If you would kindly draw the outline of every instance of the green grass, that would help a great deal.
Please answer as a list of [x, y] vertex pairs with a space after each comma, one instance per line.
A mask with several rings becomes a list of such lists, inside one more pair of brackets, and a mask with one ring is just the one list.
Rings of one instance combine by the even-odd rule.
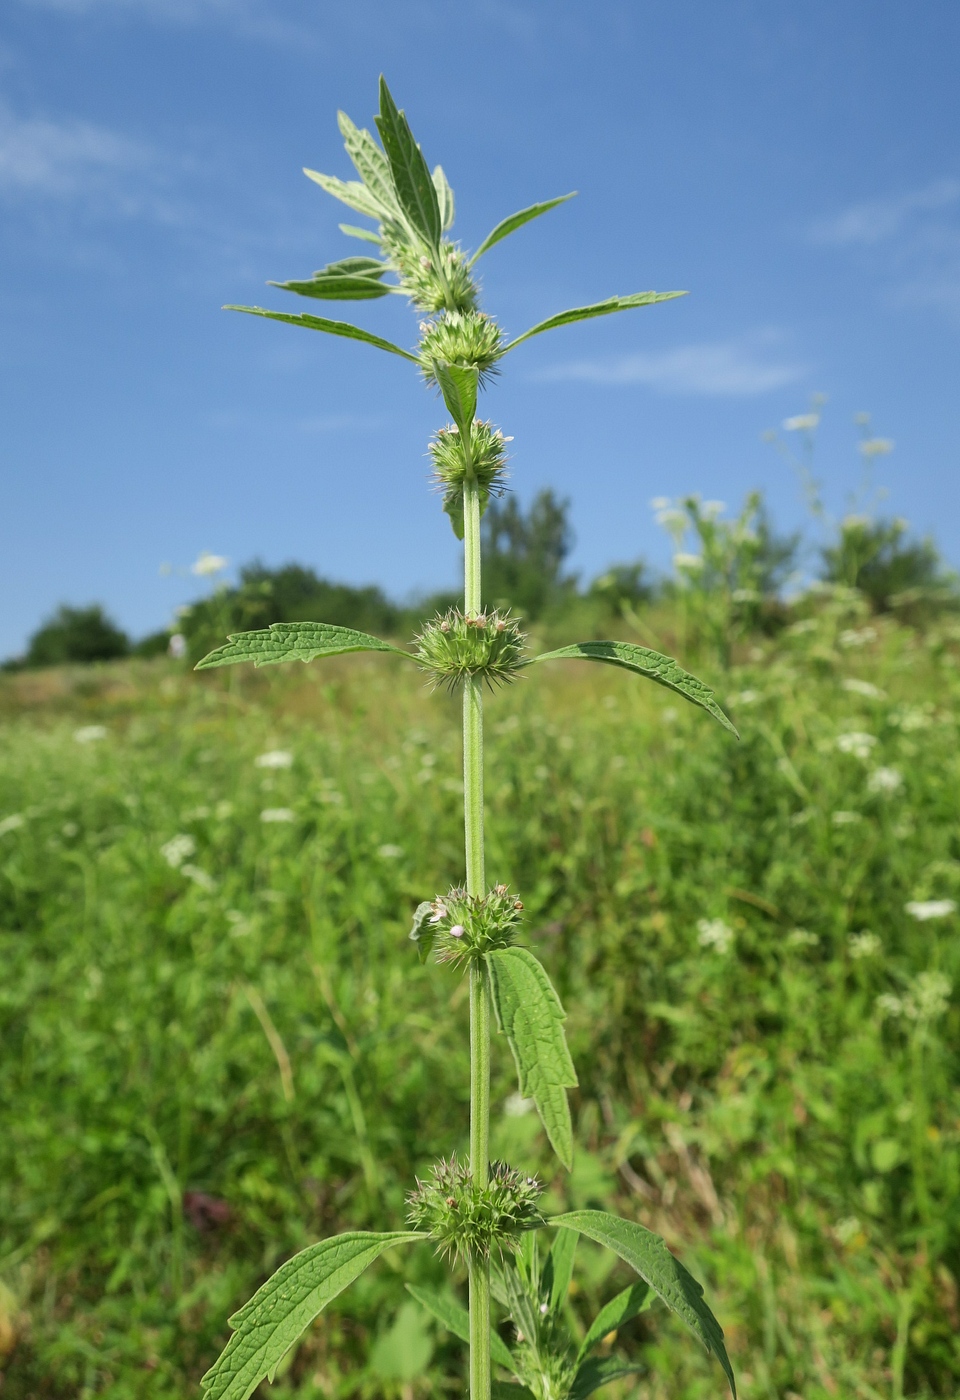
[[[165, 662], [4, 678], [0, 738], [0, 1349], [4, 1397], [188, 1397], [226, 1338], [226, 1318], [285, 1255], [343, 1228], [399, 1228], [416, 1172], [466, 1141], [466, 988], [448, 968], [421, 967], [406, 936], [413, 907], [462, 877], [458, 710], [390, 657], [348, 657], [282, 671], [191, 677]], [[726, 1331], [745, 1398], [953, 1396], [960, 1390], [960, 1095], [957, 1088], [959, 918], [914, 919], [907, 902], [960, 898], [957, 634], [946, 625], [923, 636], [879, 619], [869, 632], [837, 602], [724, 675], [701, 663], [743, 733], [739, 745], [694, 707], [610, 668], [547, 666], [488, 703], [488, 871], [523, 895], [530, 937], [564, 997], [581, 1088], [571, 1096], [578, 1144], [574, 1175], [558, 1174], [534, 1116], [517, 1103], [510, 1051], [494, 1046], [495, 1151], [546, 1177], [553, 1206], [607, 1205], [660, 1231], [702, 1278]], [[416, 1309], [403, 1282], [441, 1282], [441, 1265], [424, 1249], [383, 1261], [322, 1316], [271, 1391], [277, 1398], [461, 1394], [464, 1349]], [[721, 1376], [674, 1321], [656, 1310], [630, 1324], [620, 1339], [650, 1370], [618, 1392], [650, 1400], [702, 1400], [722, 1394]], [[581, 1245], [573, 1322], [625, 1282], [609, 1256]], [[256, 756], [279, 748], [294, 755], [291, 768], [257, 767]], [[107, 735], [79, 742], [75, 732], [96, 724]]]

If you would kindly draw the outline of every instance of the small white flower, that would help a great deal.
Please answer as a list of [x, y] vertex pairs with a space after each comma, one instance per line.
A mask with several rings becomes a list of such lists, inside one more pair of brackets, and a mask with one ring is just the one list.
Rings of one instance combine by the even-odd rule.
[[712, 948], [721, 955], [726, 954], [731, 948], [734, 937], [733, 930], [720, 918], [710, 920], [703, 918], [697, 922], [698, 936], [697, 942], [701, 947]]
[[869, 458], [875, 456], [888, 454], [894, 450], [894, 442], [890, 439], [878, 437], [874, 437], [862, 441], [859, 445], [859, 450], [862, 455]]
[[295, 815], [292, 809], [281, 807], [276, 808], [268, 808], [261, 811], [260, 816], [261, 822], [268, 823], [287, 823], [295, 821]]
[[839, 644], [846, 648], [854, 648], [863, 646], [876, 639], [877, 633], [875, 628], [867, 626], [861, 629], [846, 629], [839, 634], [838, 639]]
[[404, 853], [403, 848], [398, 845], [388, 843], [381, 845], [378, 849], [378, 853], [382, 858], [389, 859], [394, 859], [402, 857]]
[[182, 633], [175, 633], [170, 636], [168, 647], [168, 655], [175, 660], [179, 660], [185, 657], [187, 650], [187, 644], [186, 639]]
[[890, 767], [877, 767], [870, 776], [867, 785], [869, 790], [873, 793], [886, 795], [895, 792], [903, 786], [903, 776], [897, 769]]
[[927, 921], [940, 918], [947, 917], [955, 912], [957, 907], [956, 903], [953, 899], [945, 898], [945, 899], [922, 901], [910, 901], [905, 906], [905, 911], [918, 921]]
[[704, 561], [702, 556], [683, 552], [679, 552], [673, 556], [673, 563], [676, 568], [697, 571], [701, 570], [704, 566]]
[[187, 859], [196, 852], [196, 843], [193, 837], [188, 834], [178, 834], [160, 847], [160, 852], [169, 865], [175, 869], [179, 869]]
[[450, 928], [449, 932], [451, 937], [459, 939], [463, 937], [465, 931], [463, 925], [456, 924]]
[[223, 571], [228, 566], [229, 560], [225, 557], [216, 555], [206, 551], [202, 551], [191, 567], [191, 571], [194, 575], [202, 577], [211, 576]]
[[726, 511], [727, 507], [725, 502], [718, 500], [708, 500], [701, 505], [701, 513], [703, 517], [709, 520], [713, 520], [720, 516]]
[[912, 1019], [920, 1021], [930, 1021], [936, 1019], [947, 1010], [952, 989], [952, 983], [948, 977], [938, 972], [926, 971], [920, 973], [911, 984], [911, 995], [905, 1000], [904, 1007], [905, 1013]]
[[671, 532], [678, 531], [683, 534], [688, 524], [688, 518], [684, 512], [671, 506], [656, 513], [656, 523]]
[[789, 432], [804, 431], [812, 431], [818, 426], [821, 416], [817, 413], [809, 413], [793, 416], [783, 420], [782, 426], [784, 430]]
[[662, 496], [654, 497], [650, 502], [650, 505], [653, 510], [658, 512], [669, 508], [671, 504], [670, 498]]
[[786, 941], [788, 946], [797, 947], [816, 946], [820, 943], [819, 935], [802, 928], [794, 928], [787, 936]]
[[897, 1017], [904, 1014], [904, 1004], [902, 998], [890, 993], [883, 993], [876, 998], [875, 1005], [882, 1014]]
[[848, 692], [858, 694], [866, 698], [877, 699], [885, 698], [885, 692], [874, 684], [857, 678], [847, 678], [842, 681], [842, 689]]
[[255, 766], [267, 769], [286, 769], [291, 767], [293, 763], [293, 754], [288, 751], [278, 749], [265, 752], [259, 755], [255, 760]]
[[94, 724], [75, 729], [73, 736], [76, 742], [83, 744], [94, 742], [104, 739], [107, 735], [107, 729], [104, 725]]
[[4, 835], [21, 827], [25, 824], [25, 818], [22, 814], [14, 813], [0, 821], [0, 836]]
[[842, 753], [849, 754], [859, 759], [864, 760], [868, 758], [872, 749], [877, 742], [876, 736], [860, 731], [852, 731], [836, 736], [836, 747]]
[[839, 810], [832, 813], [831, 818], [833, 824], [839, 826], [857, 823], [862, 820], [861, 814], [857, 812], [845, 810]]
[[732, 706], [738, 704], [742, 706], [754, 704], [763, 698], [762, 692], [752, 689], [747, 689], [730, 697], [729, 702]]
[[203, 869], [187, 862], [180, 867], [180, 873], [208, 892], [216, 888], [216, 881]]
[[519, 1092], [515, 1092], [507, 1098], [504, 1104], [504, 1109], [507, 1116], [512, 1117], [520, 1117], [528, 1114], [535, 1108], [535, 1100], [523, 1097]]
[[880, 952], [882, 946], [880, 938], [875, 934], [869, 931], [849, 935], [849, 949], [851, 958], [858, 960], [873, 956]]

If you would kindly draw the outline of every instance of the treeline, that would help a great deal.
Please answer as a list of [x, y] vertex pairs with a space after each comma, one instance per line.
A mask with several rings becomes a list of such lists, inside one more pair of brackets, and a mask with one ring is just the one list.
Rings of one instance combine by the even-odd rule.
[[[560, 622], [576, 611], [581, 627], [600, 628], [614, 619], [638, 620], [637, 609], [672, 602], [684, 613], [686, 633], [710, 642], [723, 661], [737, 639], [751, 631], [775, 629], [789, 618], [793, 608], [784, 600], [804, 551], [800, 534], [782, 536], [773, 529], [759, 492], [749, 495], [738, 517], [726, 518], [720, 505], [692, 496], [659, 503], [658, 520], [674, 538], [673, 574], [657, 577], [642, 560], [612, 567], [586, 584], [566, 567], [574, 542], [567, 503], [547, 488], [524, 510], [513, 497], [491, 503], [483, 519], [483, 592], [488, 604], [510, 608], [530, 623]], [[257, 562], [242, 567], [237, 585], [224, 585], [180, 611], [173, 626], [135, 642], [97, 604], [79, 608], [64, 605], [32, 635], [25, 655], [3, 664], [9, 670], [172, 653], [195, 661], [229, 634], [284, 621], [320, 620], [385, 636], [409, 637], [426, 618], [461, 601], [454, 589], [398, 604], [375, 585], [358, 587], [325, 580], [312, 569], [293, 563], [272, 570]], [[932, 540], [912, 538], [905, 520], [849, 516], [836, 527], [833, 538], [817, 550], [813, 569], [817, 584], [856, 590], [874, 612], [895, 611], [917, 624], [939, 611], [960, 606], [957, 578], [947, 571]]]

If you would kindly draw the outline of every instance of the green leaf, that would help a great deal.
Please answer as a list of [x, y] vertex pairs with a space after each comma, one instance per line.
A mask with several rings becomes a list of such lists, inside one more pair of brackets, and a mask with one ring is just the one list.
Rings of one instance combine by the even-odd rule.
[[397, 197], [401, 208], [415, 229], [433, 249], [438, 249], [441, 233], [441, 217], [437, 191], [420, 148], [414, 139], [404, 113], [398, 110], [382, 74], [380, 80], [380, 113], [375, 119], [389, 164]]
[[[451, 1333], [466, 1343], [470, 1343], [469, 1313], [449, 1297], [408, 1283], [406, 1290]], [[491, 1329], [490, 1346], [492, 1360], [512, 1372], [515, 1363], [510, 1351], [497, 1332]]]
[[353, 181], [346, 182], [305, 167], [303, 173], [327, 192], [356, 211], [381, 221], [386, 212], [364, 183]]
[[358, 300], [379, 298], [391, 294], [395, 288], [378, 280], [373, 276], [353, 276], [320, 272], [308, 280], [272, 281], [267, 284], [304, 296], [332, 300]]
[[503, 354], [537, 334], [575, 322], [673, 299], [687, 294], [684, 290], [660, 293], [650, 291], [622, 297], [614, 296], [598, 303], [561, 312], [534, 326], [509, 343], [504, 349]]
[[201, 1380], [208, 1400], [246, 1400], [265, 1377], [272, 1380], [281, 1359], [322, 1309], [389, 1248], [427, 1237], [419, 1232], [355, 1233], [341, 1235], [306, 1248], [285, 1263], [229, 1321], [234, 1333], [218, 1360]]
[[578, 1238], [577, 1231], [561, 1229], [557, 1232], [543, 1269], [541, 1293], [548, 1305], [548, 1309], [551, 1314], [558, 1314], [566, 1300], [572, 1278]]
[[571, 1385], [568, 1400], [583, 1400], [604, 1385], [621, 1378], [644, 1371], [646, 1367], [626, 1363], [614, 1357], [592, 1358], [585, 1362], [578, 1370]]
[[223, 307], [225, 309], [263, 317], [285, 323], [361, 341], [402, 357], [419, 366], [420, 362], [416, 356], [386, 340], [349, 323], [314, 316], [307, 313], [293, 314], [276, 312], [257, 307], [251, 307], [231, 304]]
[[433, 944], [435, 934], [434, 930], [427, 922], [434, 909], [432, 901], [422, 901], [415, 910], [409, 939], [417, 944], [418, 959], [422, 963], [426, 962]]
[[478, 371], [475, 367], [441, 363], [433, 360], [432, 368], [446, 405], [462, 435], [469, 436], [476, 412], [478, 385]]
[[505, 218], [488, 234], [470, 260], [468, 266], [472, 267], [481, 256], [497, 243], [527, 223], [572, 198], [578, 192], [572, 192], [563, 196], [532, 205]]
[[492, 1380], [491, 1385], [491, 1400], [534, 1400], [533, 1394], [526, 1386], [512, 1382]]
[[644, 1280], [629, 1286], [607, 1303], [591, 1324], [581, 1344], [577, 1357], [577, 1364], [581, 1363], [592, 1348], [611, 1332], [617, 1330], [630, 1319], [649, 1308], [655, 1296], [650, 1287]]
[[377, 144], [370, 132], [365, 129], [358, 129], [345, 112], [339, 111], [338, 124], [344, 139], [345, 148], [364, 184], [377, 202], [388, 212], [399, 213], [396, 194], [387, 157]]
[[578, 1082], [563, 1030], [565, 1012], [544, 968], [529, 950], [517, 946], [492, 951], [485, 957], [491, 976], [492, 997], [499, 1025], [508, 1038], [517, 1065], [521, 1095], [533, 1098], [547, 1135], [560, 1160], [568, 1170], [572, 1169], [573, 1146], [571, 1121], [565, 1088], [576, 1086]]
[[574, 1229], [599, 1244], [614, 1251], [644, 1279], [667, 1306], [683, 1320], [703, 1344], [719, 1361], [727, 1377], [735, 1400], [736, 1390], [733, 1372], [724, 1346], [722, 1329], [704, 1300], [702, 1287], [673, 1255], [661, 1238], [635, 1222], [625, 1221], [604, 1211], [582, 1210], [563, 1214], [549, 1219], [548, 1224]]
[[454, 195], [441, 166], [437, 165], [434, 169], [432, 177], [437, 194], [442, 231], [448, 230], [454, 224], [455, 210]]
[[325, 276], [342, 276], [346, 277], [361, 276], [380, 278], [390, 269], [390, 264], [379, 259], [367, 256], [355, 255], [335, 261], [313, 273], [314, 278]]
[[338, 226], [341, 231], [348, 236], [363, 240], [381, 246], [381, 240], [378, 234], [371, 230], [356, 226], [341, 223]]
[[210, 653], [197, 663], [195, 670], [206, 669], [249, 661], [258, 666], [296, 660], [307, 662], [319, 657], [359, 651], [381, 651], [401, 655], [413, 661], [411, 654], [378, 639], [353, 629], [315, 622], [274, 623], [268, 628], [231, 635], [227, 643]]
[[636, 644], [614, 641], [595, 641], [570, 645], [532, 658], [531, 663], [556, 659], [586, 659], [615, 665], [644, 676], [663, 686], [704, 709], [739, 739], [738, 732], [718, 704], [713, 691], [704, 683], [683, 669], [671, 658]]

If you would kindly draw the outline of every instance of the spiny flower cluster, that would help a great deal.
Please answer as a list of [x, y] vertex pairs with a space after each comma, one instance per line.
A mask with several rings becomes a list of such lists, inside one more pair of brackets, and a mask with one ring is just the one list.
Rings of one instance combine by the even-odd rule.
[[452, 688], [470, 676], [481, 675], [491, 687], [511, 681], [523, 664], [524, 636], [517, 621], [508, 614], [494, 610], [470, 617], [455, 608], [427, 623], [415, 639], [416, 656], [422, 668], [435, 676], [437, 684], [445, 684]]
[[476, 312], [478, 290], [470, 274], [466, 257], [460, 248], [450, 240], [442, 239], [437, 253], [418, 245], [412, 245], [399, 229], [381, 226], [381, 245], [400, 277], [401, 285], [418, 310], [433, 313], [445, 308], [463, 312]]
[[465, 312], [445, 311], [433, 321], [421, 323], [420, 356], [424, 376], [428, 384], [436, 384], [433, 363], [468, 366], [478, 370], [480, 383], [484, 384], [495, 371], [496, 364], [503, 354], [501, 329], [487, 313], [471, 310]]
[[482, 491], [502, 493], [507, 461], [506, 442], [513, 441], [490, 423], [477, 419], [471, 424], [469, 440], [465, 441], [457, 425], [451, 424], [439, 429], [428, 447], [438, 483], [446, 487], [462, 488], [465, 478], [475, 476]]
[[486, 896], [470, 896], [462, 887], [455, 887], [445, 895], [421, 903], [416, 910], [410, 938], [417, 943], [422, 961], [435, 949], [438, 962], [447, 962], [458, 965], [480, 958], [495, 949], [512, 945], [521, 921], [523, 902], [511, 894], [506, 885], [498, 884]]
[[494, 1251], [502, 1258], [518, 1249], [520, 1234], [543, 1223], [537, 1204], [543, 1188], [535, 1176], [526, 1176], [501, 1162], [491, 1163], [489, 1183], [481, 1187], [474, 1183], [467, 1167], [454, 1157], [435, 1164], [427, 1181], [417, 1180], [417, 1189], [408, 1196], [408, 1218], [413, 1228], [427, 1231], [437, 1244], [439, 1253], [448, 1258], [489, 1257]]

